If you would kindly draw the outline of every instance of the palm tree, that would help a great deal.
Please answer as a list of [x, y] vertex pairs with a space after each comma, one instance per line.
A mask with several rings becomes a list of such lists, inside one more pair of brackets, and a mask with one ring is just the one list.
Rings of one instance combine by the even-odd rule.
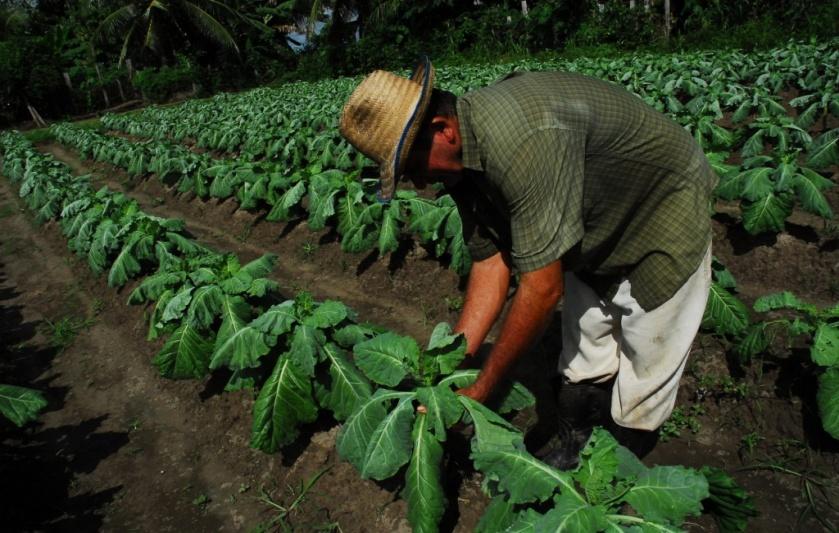
[[230, 32], [212, 13], [238, 17], [237, 13], [219, 0], [134, 0], [108, 15], [101, 23], [97, 31], [101, 38], [107, 38], [119, 35], [124, 36], [120, 53], [119, 64], [123, 62], [132, 43], [141, 43], [141, 50], [147, 49], [159, 56], [165, 62], [170, 59], [174, 48], [173, 37], [187, 38], [197, 33], [226, 49], [239, 53], [239, 49]]
[[28, 12], [20, 6], [12, 5], [9, 2], [9, 5], [0, 6], [0, 41], [5, 40], [12, 36], [21, 32], [26, 26], [28, 22], [29, 16]]

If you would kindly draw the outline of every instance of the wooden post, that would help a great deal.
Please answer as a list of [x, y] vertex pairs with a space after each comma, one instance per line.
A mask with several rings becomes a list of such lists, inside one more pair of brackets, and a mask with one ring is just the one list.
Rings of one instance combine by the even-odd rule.
[[134, 73], [132, 63], [130, 59], [126, 59], [125, 62], [127, 68], [129, 81], [133, 80], [133, 75]]
[[40, 128], [46, 127], [47, 125], [46, 123], [34, 107], [27, 102], [26, 105], [29, 112], [36, 126]]
[[98, 63], [95, 63], [94, 65], [100, 84], [102, 84], [101, 88], [103, 96], [105, 101], [106, 107], [110, 107], [110, 101], [106, 90], [103, 83], [100, 69]]

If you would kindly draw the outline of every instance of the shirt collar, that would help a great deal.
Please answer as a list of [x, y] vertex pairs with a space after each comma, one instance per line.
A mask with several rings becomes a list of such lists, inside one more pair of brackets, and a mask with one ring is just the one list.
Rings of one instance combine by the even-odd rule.
[[471, 103], [466, 95], [457, 99], [457, 108], [459, 127], [462, 145], [462, 163], [465, 169], [467, 169], [483, 172], [484, 170], [481, 160], [472, 122], [471, 109]]

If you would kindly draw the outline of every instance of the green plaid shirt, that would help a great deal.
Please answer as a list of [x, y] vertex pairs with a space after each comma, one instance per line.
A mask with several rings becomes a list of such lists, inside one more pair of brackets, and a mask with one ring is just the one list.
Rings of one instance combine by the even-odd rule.
[[482, 260], [501, 250], [509, 251], [517, 271], [530, 272], [562, 258], [565, 270], [576, 272], [604, 293], [620, 279], [629, 278], [634, 297], [645, 310], [654, 309], [671, 297], [698, 267], [710, 242], [709, 200], [717, 178], [697, 143], [683, 128], [617, 85], [571, 73], [513, 73], [491, 86], [465, 94], [456, 103], [463, 145], [464, 180], [450, 190], [464, 221], [464, 237], [474, 260]]

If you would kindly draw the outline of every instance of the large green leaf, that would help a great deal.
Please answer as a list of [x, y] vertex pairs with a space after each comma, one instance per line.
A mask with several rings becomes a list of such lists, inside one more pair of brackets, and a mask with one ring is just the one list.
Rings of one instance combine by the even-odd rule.
[[304, 181], [299, 181], [283, 193], [266, 217], [267, 221], [284, 221], [289, 219], [291, 210], [296, 205], [297, 205], [306, 193], [306, 187]]
[[221, 312], [224, 301], [224, 296], [220, 288], [216, 285], [206, 285], [196, 289], [192, 297], [187, 314], [187, 320], [195, 327], [199, 329], [207, 329], [211, 326], [215, 319]]
[[839, 366], [839, 326], [826, 323], [822, 323], [818, 327], [814, 336], [811, 351], [812, 360], [819, 365], [828, 367]]
[[99, 225], [96, 230], [88, 252], [88, 263], [92, 271], [98, 275], [102, 273], [107, 263], [108, 255], [118, 245], [117, 235], [119, 228], [111, 219], [105, 219]]
[[411, 427], [415, 414], [412, 397], [407, 397], [400, 400], [395, 407], [385, 417], [375, 429], [368, 442], [360, 468], [361, 478], [381, 480], [386, 479], [394, 475], [398, 469], [410, 460], [413, 443], [411, 439]]
[[810, 304], [805, 303], [788, 290], [783, 292], [766, 295], [760, 297], [755, 301], [754, 306], [755, 311], [762, 312], [766, 312], [779, 309], [791, 309], [811, 314], [817, 311], [816, 307]]
[[430, 338], [427, 353], [431, 356], [433, 356], [441, 374], [446, 375], [450, 374], [455, 371], [466, 356], [466, 344], [465, 337], [461, 334], [453, 334], [450, 325], [444, 322], [442, 322], [436, 325]]
[[398, 225], [399, 215], [399, 205], [392, 205], [384, 210], [382, 221], [378, 239], [378, 248], [379, 254], [383, 256], [398, 249], [398, 241], [399, 229]]
[[108, 285], [111, 287], [121, 287], [131, 278], [140, 272], [141, 266], [139, 262], [133, 255], [136, 241], [132, 239], [125, 244], [113, 263], [109, 272], [108, 279]]
[[524, 449], [523, 436], [515, 427], [497, 414], [480, 403], [459, 394], [458, 399], [465, 408], [474, 427], [475, 432], [471, 445], [472, 452], [479, 452], [514, 449]]
[[321, 352], [328, 365], [331, 382], [328, 387], [323, 387], [319, 392], [318, 398], [321, 405], [331, 410], [337, 420], [345, 420], [372, 396], [372, 388], [369, 382], [357, 368], [349, 362], [344, 351], [331, 342], [322, 347]]
[[10, 385], [0, 384], [0, 413], [13, 423], [19, 427], [36, 418], [41, 409], [47, 406], [47, 402], [43, 395], [38, 391], [32, 389]]
[[272, 306], [258, 317], [252, 321], [251, 326], [266, 334], [276, 336], [283, 335], [290, 331], [297, 319], [294, 308], [294, 300], [288, 300], [282, 303]]
[[387, 414], [386, 403], [395, 400], [413, 397], [413, 393], [393, 391], [383, 389], [379, 389], [369, 398], [361, 403], [341, 427], [337, 441], [337, 449], [341, 457], [354, 465], [360, 470], [363, 463], [368, 444], [375, 430]]
[[817, 402], [824, 429], [835, 439], [839, 439], [839, 368], [835, 367], [829, 369], [819, 377], [819, 387], [817, 393]]
[[288, 355], [295, 364], [308, 376], [314, 376], [314, 369], [317, 362], [319, 349], [325, 342], [325, 337], [322, 331], [308, 325], [302, 324], [296, 327], [292, 335]]
[[253, 368], [259, 365], [259, 359], [271, 350], [266, 343], [264, 334], [247, 323], [250, 317], [251, 308], [241, 297], [225, 295], [222, 305], [222, 323], [218, 331], [213, 354], [210, 365], [211, 370], [225, 366], [233, 370], [241, 370], [247, 368]]
[[199, 333], [189, 322], [184, 322], [169, 338], [153, 361], [162, 376], [172, 379], [188, 379], [193, 378], [198, 379], [204, 377], [208, 371], [210, 355], [212, 354], [213, 342], [204, 338]]
[[824, 195], [821, 191], [833, 186], [833, 182], [825, 178], [819, 174], [807, 168], [802, 168], [799, 173], [794, 178], [794, 187], [804, 209], [807, 211], [820, 216], [824, 218], [829, 219], [833, 217], [833, 213], [829, 203]]
[[595, 428], [580, 455], [580, 463], [578, 469], [574, 472], [573, 476], [584, 492], [588, 501], [595, 504], [600, 503], [611, 493], [612, 482], [617, 475], [619, 463], [619, 459], [616, 452], [618, 443], [607, 431], [601, 428]]
[[578, 502], [585, 504], [584, 498], [576, 491], [570, 474], [556, 469], [538, 460], [526, 451], [517, 449], [495, 449], [497, 450], [473, 452], [472, 457], [476, 468], [488, 475], [492, 476], [498, 480], [498, 488], [508, 494], [511, 502], [516, 504], [537, 502], [541, 502], [551, 498], [557, 490], [570, 496]]
[[511, 526], [516, 518], [515, 506], [507, 500], [504, 495], [498, 495], [492, 498], [492, 499], [475, 527], [475, 533], [495, 533], [499, 531], [507, 531], [507, 528]]
[[337, 325], [349, 316], [351, 312], [347, 306], [340, 301], [328, 300], [318, 305], [314, 310], [311, 315], [305, 318], [303, 323], [316, 328], [324, 328], [333, 327]]
[[392, 387], [400, 383], [408, 374], [411, 367], [416, 365], [419, 355], [419, 349], [415, 341], [408, 337], [403, 337], [391, 332], [387, 332], [367, 341], [355, 345], [354, 352], [355, 356], [354, 362], [373, 382]]
[[743, 224], [747, 231], [754, 235], [765, 232], [778, 232], [783, 231], [786, 218], [792, 213], [792, 201], [785, 195], [769, 194], [758, 201], [749, 203], [743, 207]]
[[244, 271], [250, 275], [253, 279], [264, 277], [273, 271], [278, 259], [278, 256], [274, 254], [264, 254], [264, 255], [256, 259], [241, 267], [240, 272]]
[[192, 292], [195, 288], [191, 286], [185, 286], [173, 296], [164, 309], [161, 319], [164, 322], [170, 322], [183, 317], [184, 314], [192, 299]]
[[437, 439], [431, 434], [427, 415], [419, 414], [415, 420], [411, 438], [413, 451], [405, 476], [405, 487], [403, 491], [403, 497], [408, 505], [408, 520], [414, 532], [438, 532], [438, 524], [443, 515], [445, 508], [444, 488], [441, 483], [442, 463], [443, 450]]
[[703, 320], [703, 326], [712, 328], [720, 335], [740, 335], [749, 325], [749, 315], [748, 310], [742, 302], [717, 283], [712, 282]]
[[818, 169], [825, 168], [831, 165], [839, 164], [839, 129], [835, 129], [823, 134], [812, 143], [809, 147], [807, 161], [808, 166]]
[[279, 448], [292, 442], [298, 435], [298, 426], [302, 423], [312, 422], [316, 419], [318, 410], [312, 396], [311, 380], [294, 365], [288, 357], [281, 356], [268, 380], [264, 384], [254, 405], [251, 447], [270, 453], [276, 452]]
[[156, 301], [165, 290], [183, 281], [185, 276], [183, 272], [158, 272], [145, 278], [130, 294], [128, 300], [128, 304], [134, 305], [143, 303], [149, 301]]
[[595, 532], [604, 530], [608, 525], [606, 509], [600, 506], [593, 506], [577, 498], [572, 494], [564, 492], [554, 498], [554, 506], [537, 522], [535, 527], [536, 531], [548, 531], [559, 533]]
[[681, 524], [687, 515], [699, 515], [702, 509], [701, 501], [709, 496], [707, 480], [702, 474], [692, 469], [680, 466], [655, 466], [640, 474], [637, 480], [624, 497], [624, 501], [631, 505], [639, 515], [648, 520], [661, 523]]
[[741, 196], [753, 202], [761, 199], [774, 191], [774, 185], [770, 177], [774, 173], [774, 169], [766, 167], [761, 167], [748, 170], [742, 173], [743, 185]]

